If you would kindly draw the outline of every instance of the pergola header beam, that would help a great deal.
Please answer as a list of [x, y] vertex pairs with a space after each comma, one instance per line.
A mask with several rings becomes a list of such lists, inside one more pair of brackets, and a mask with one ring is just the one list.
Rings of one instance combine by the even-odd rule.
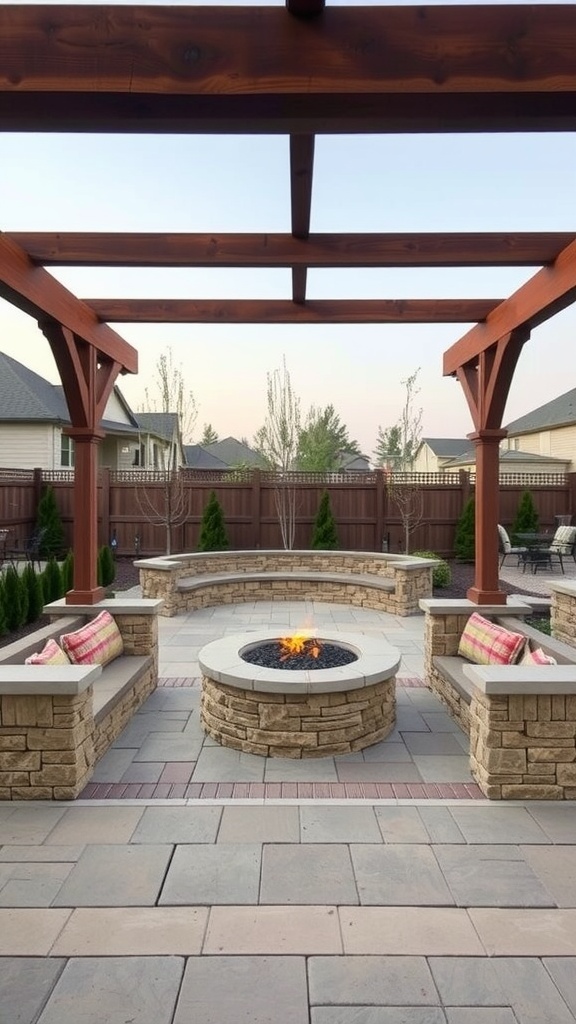
[[295, 303], [289, 300], [246, 300], [84, 299], [102, 319], [112, 322], [185, 323], [455, 323], [469, 323], [484, 319], [500, 300], [496, 299], [412, 300], [308, 300], [304, 303]]
[[136, 373], [138, 366], [137, 351], [107, 325], [99, 320], [95, 312], [70, 292], [44, 269], [33, 264], [29, 256], [11, 239], [0, 232], [0, 296], [33, 317], [39, 322], [52, 321], [72, 331], [74, 335], [93, 346], [100, 356], [120, 365], [125, 371]]
[[508, 298], [487, 314], [485, 323], [479, 323], [444, 353], [443, 364], [443, 375], [455, 374], [459, 368], [471, 362], [501, 339], [520, 328], [528, 332], [576, 301], [576, 240], [573, 240], [559, 255], [551, 266], [542, 269]]
[[403, 7], [329, 7], [310, 18], [299, 18], [278, 7], [187, 7], [7, 5], [0, 8], [0, 128], [16, 131], [278, 132], [288, 134], [382, 131], [482, 131], [573, 130], [576, 125], [576, 15], [573, 5], [546, 5]]
[[312, 233], [305, 240], [288, 234], [192, 233], [11, 232], [9, 236], [36, 262], [45, 265], [172, 267], [279, 267], [306, 266], [310, 268], [369, 267], [541, 266], [552, 262], [574, 238], [574, 232], [450, 233]]

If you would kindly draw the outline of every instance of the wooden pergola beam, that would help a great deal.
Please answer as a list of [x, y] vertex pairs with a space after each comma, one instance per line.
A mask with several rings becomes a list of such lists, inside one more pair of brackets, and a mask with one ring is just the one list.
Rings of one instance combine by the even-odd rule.
[[125, 372], [137, 373], [139, 356], [134, 348], [101, 320], [89, 306], [78, 299], [44, 269], [35, 265], [25, 251], [10, 238], [0, 232], [0, 296], [30, 315], [40, 323], [52, 321], [66, 328], [79, 338], [93, 346], [99, 355], [114, 363], [118, 363]]
[[184, 323], [395, 323], [469, 323], [484, 319], [500, 301], [499, 299], [397, 300], [308, 300], [304, 303], [295, 303], [289, 300], [217, 300], [157, 299], [89, 299], [84, 299], [102, 320], [111, 322]]
[[573, 303], [576, 298], [576, 238], [559, 254], [552, 265], [541, 270], [509, 297], [488, 313], [484, 323], [479, 323], [444, 353], [443, 362], [443, 375], [453, 375], [462, 367], [476, 359], [502, 338], [519, 329], [529, 332], [555, 314]]
[[536, 5], [405, 7], [328, 7], [315, 17], [296, 17], [276, 7], [228, 7], [224, 19], [221, 8], [189, 7], [6, 5], [0, 8], [0, 129], [13, 131], [259, 132], [290, 134], [440, 131], [563, 131], [576, 129], [576, 13], [573, 5]]
[[559, 254], [574, 238], [574, 232], [408, 233], [311, 233], [304, 239], [281, 233], [121, 233], [99, 232], [28, 232], [7, 233], [35, 262], [45, 265], [172, 267], [280, 267], [303, 266], [318, 268], [360, 267], [540, 266], [553, 262]]
[[[291, 197], [291, 226], [294, 239], [305, 240], [309, 236], [312, 194], [315, 139], [314, 135], [292, 135], [290, 139], [290, 175]], [[292, 267], [292, 297], [294, 302], [303, 303], [306, 298], [307, 266], [299, 263]]]

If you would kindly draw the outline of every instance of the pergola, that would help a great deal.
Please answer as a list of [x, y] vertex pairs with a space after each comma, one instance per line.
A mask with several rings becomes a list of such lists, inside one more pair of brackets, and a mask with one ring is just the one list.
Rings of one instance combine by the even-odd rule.
[[[137, 352], [108, 325], [121, 322], [380, 323], [433, 322], [477, 324], [444, 353], [443, 373], [458, 377], [470, 408], [476, 452], [476, 576], [468, 596], [478, 604], [506, 602], [498, 586], [497, 538], [499, 451], [505, 405], [518, 357], [533, 328], [573, 302], [576, 295], [576, 241], [573, 233], [427, 234], [312, 234], [310, 226], [315, 134], [491, 132], [556, 132], [576, 130], [576, 6], [325, 7], [322, 0], [287, 0], [286, 7], [3, 6], [0, 10], [0, 130], [14, 132], [286, 134], [290, 136], [291, 234], [162, 234], [0, 233], [0, 295], [34, 317], [51, 345], [66, 394], [76, 446], [75, 503], [75, 583], [66, 600], [72, 604], [94, 604], [103, 596], [97, 584], [97, 452], [102, 414], [118, 373], [137, 372]], [[292, 268], [291, 301], [229, 301], [77, 299], [43, 268], [52, 265]], [[534, 276], [506, 300], [308, 300], [307, 268], [502, 266], [539, 266]]]

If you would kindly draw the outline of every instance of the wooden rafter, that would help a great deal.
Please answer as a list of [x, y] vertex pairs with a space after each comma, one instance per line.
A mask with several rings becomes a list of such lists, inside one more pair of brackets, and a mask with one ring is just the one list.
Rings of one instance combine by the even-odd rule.
[[[291, 222], [293, 238], [305, 241], [309, 236], [311, 209], [315, 139], [313, 135], [297, 136], [292, 135], [290, 139]], [[303, 303], [306, 298], [307, 266], [301, 264], [292, 267], [292, 296], [294, 302]]]
[[9, 236], [36, 262], [45, 265], [208, 267], [287, 267], [298, 266], [322, 268], [361, 267], [541, 266], [552, 262], [574, 238], [574, 232], [408, 233], [312, 233], [306, 238], [293, 237], [289, 234], [189, 233], [29, 232], [10, 232]]
[[455, 374], [459, 368], [473, 361], [502, 338], [519, 329], [531, 330], [574, 302], [576, 298], [576, 240], [573, 240], [558, 256], [552, 265], [541, 270], [511, 296], [495, 308], [487, 315], [485, 323], [479, 323], [444, 353], [443, 370], [445, 375]]
[[284, 300], [198, 300], [176, 299], [96, 299], [84, 299], [101, 319], [111, 322], [192, 323], [459, 323], [468, 323], [482, 320], [499, 303], [498, 299], [413, 300], [309, 300], [302, 304]]
[[0, 233], [0, 296], [41, 322], [50, 321], [60, 324], [91, 345], [101, 356], [120, 364], [125, 372], [137, 372], [138, 361], [136, 350], [104, 323], [100, 321], [94, 311], [71, 293], [45, 270], [33, 264], [27, 253], [8, 237]]
[[13, 131], [243, 132], [247, 131], [292, 134], [385, 132], [574, 130], [576, 126], [576, 13], [573, 5], [536, 5], [405, 7], [328, 7], [317, 17], [299, 18], [277, 7], [227, 7], [225, 20], [219, 7], [49, 6], [4, 5], [0, 10], [0, 128]]

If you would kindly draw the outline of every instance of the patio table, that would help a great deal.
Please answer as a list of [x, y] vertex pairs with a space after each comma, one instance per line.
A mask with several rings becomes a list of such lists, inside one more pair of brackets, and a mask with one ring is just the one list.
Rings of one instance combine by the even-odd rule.
[[521, 533], [515, 535], [519, 543], [527, 549], [520, 557], [523, 564], [523, 572], [525, 572], [527, 566], [530, 566], [533, 574], [537, 572], [538, 568], [548, 568], [552, 572], [552, 564], [550, 551], [549, 549], [554, 535], [549, 533]]

